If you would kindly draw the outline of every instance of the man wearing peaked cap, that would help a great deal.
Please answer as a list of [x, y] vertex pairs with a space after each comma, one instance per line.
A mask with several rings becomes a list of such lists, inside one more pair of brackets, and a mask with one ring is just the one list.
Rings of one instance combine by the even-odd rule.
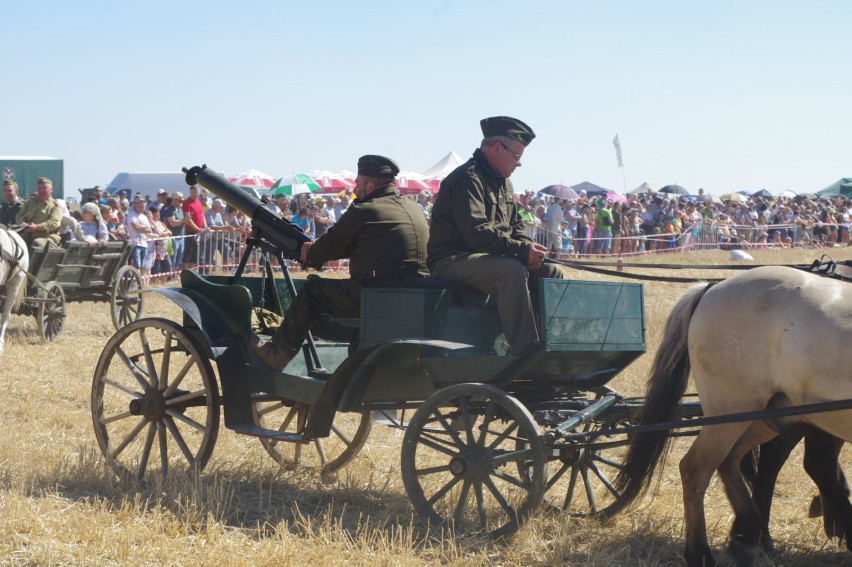
[[554, 264], [543, 264], [547, 249], [527, 235], [515, 199], [513, 187], [508, 178], [521, 163], [524, 151], [536, 136], [531, 127], [516, 118], [499, 116], [483, 119], [480, 124], [484, 138], [471, 159], [457, 168], [444, 179], [433, 205], [428, 248], [428, 263], [431, 275], [463, 282], [483, 292], [495, 296], [504, 332], [514, 354], [519, 354], [528, 348], [539, 336], [535, 315], [540, 278], [562, 278], [562, 271]]
[[40, 176], [37, 180], [36, 193], [26, 201], [16, 218], [16, 223], [24, 227], [21, 236], [30, 247], [42, 247], [48, 245], [58, 246], [60, 242], [59, 230], [62, 219], [62, 213], [59, 203], [52, 198], [53, 185], [50, 179]]
[[309, 278], [286, 314], [272, 341], [261, 345], [255, 337], [249, 337], [249, 350], [268, 369], [282, 370], [298, 351], [307, 333], [323, 314], [344, 318], [358, 318], [360, 311], [361, 288], [403, 286], [407, 279], [426, 276], [426, 245], [428, 238], [428, 227], [423, 215], [414, 201], [400, 195], [393, 180], [399, 169], [394, 161], [383, 156], [367, 155], [359, 159], [355, 191], [357, 198], [340, 218], [318, 239], [304, 243], [301, 250], [301, 260], [313, 268], [321, 268], [326, 261], [349, 258], [349, 279]]
[[10, 226], [15, 224], [17, 215], [20, 211], [23, 204], [19, 197], [18, 186], [14, 180], [6, 179], [3, 184], [3, 201], [0, 205], [0, 225]]

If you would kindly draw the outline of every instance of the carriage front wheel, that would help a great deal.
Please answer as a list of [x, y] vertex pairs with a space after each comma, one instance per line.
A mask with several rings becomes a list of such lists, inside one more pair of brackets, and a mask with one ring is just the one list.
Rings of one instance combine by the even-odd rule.
[[36, 297], [37, 304], [36, 313], [36, 318], [38, 329], [41, 339], [45, 342], [50, 342], [56, 340], [63, 330], [66, 316], [66, 300], [63, 288], [57, 281], [51, 281], [37, 288]]
[[139, 271], [135, 267], [128, 265], [120, 268], [116, 274], [113, 283], [110, 297], [111, 315], [114, 327], [118, 330], [130, 323], [137, 320], [142, 316], [143, 308], [143, 282]]
[[514, 533], [541, 502], [545, 491], [546, 461], [543, 442], [539, 428], [529, 411], [519, 401], [497, 388], [483, 384], [459, 384], [442, 389], [429, 398], [413, 415], [403, 439], [401, 466], [403, 482], [408, 496], [417, 512], [427, 517], [433, 525], [444, 525], [458, 532], [499, 537]]
[[[281, 465], [289, 469], [304, 468], [313, 468], [323, 474], [329, 474], [338, 470], [355, 458], [364, 445], [368, 437], [373, 423], [370, 412], [336, 413], [329, 437], [315, 439], [306, 445], [278, 441], [261, 437], [260, 440], [267, 452]], [[271, 398], [259, 395], [253, 399], [253, 413], [256, 424], [265, 428], [287, 433], [301, 433], [306, 425], [313, 406], [307, 404]]]
[[200, 471], [209, 460], [218, 435], [220, 404], [215, 375], [203, 348], [181, 325], [163, 318], [139, 319], [122, 328], [109, 339], [98, 361], [93, 379], [91, 398], [92, 417], [97, 441], [106, 461], [118, 476], [142, 481], [165, 478], [170, 470]]

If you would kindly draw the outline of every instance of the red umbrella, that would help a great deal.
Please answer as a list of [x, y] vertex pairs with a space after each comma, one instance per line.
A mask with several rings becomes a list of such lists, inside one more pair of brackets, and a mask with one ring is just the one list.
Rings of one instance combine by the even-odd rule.
[[416, 174], [411, 174], [407, 172], [401, 172], [396, 179], [397, 186], [401, 194], [418, 194], [422, 191], [427, 190], [431, 191], [432, 187], [422, 178]]
[[255, 169], [250, 169], [235, 176], [227, 178], [229, 181], [238, 185], [243, 185], [270, 188], [275, 184], [276, 180], [277, 179]]

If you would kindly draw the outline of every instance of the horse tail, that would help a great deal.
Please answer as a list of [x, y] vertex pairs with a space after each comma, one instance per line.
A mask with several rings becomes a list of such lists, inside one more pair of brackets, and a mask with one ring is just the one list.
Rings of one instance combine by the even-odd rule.
[[[711, 285], [695, 287], [686, 292], [678, 301], [667, 319], [661, 343], [654, 358], [643, 407], [639, 416], [638, 425], [647, 425], [672, 421], [677, 418], [678, 404], [686, 389], [691, 367], [688, 350], [688, 330], [694, 311]], [[628, 506], [648, 490], [653, 475], [663, 455], [668, 449], [670, 430], [657, 431], [641, 431], [631, 435], [623, 466], [614, 482], [620, 496], [608, 513], [612, 514]]]

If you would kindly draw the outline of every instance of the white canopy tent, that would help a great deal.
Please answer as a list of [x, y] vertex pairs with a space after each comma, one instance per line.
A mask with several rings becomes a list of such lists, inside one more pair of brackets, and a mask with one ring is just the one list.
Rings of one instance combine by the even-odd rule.
[[423, 178], [430, 179], [442, 179], [465, 161], [454, 151], [451, 151], [422, 174]]

